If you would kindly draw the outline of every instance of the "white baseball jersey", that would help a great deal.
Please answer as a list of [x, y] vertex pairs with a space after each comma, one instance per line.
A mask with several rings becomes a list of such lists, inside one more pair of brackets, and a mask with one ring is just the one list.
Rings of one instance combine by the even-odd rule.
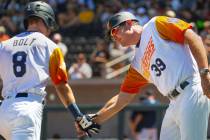
[[[170, 100], [171, 101], [164, 117], [161, 129], [160, 140], [206, 140], [207, 136], [207, 129], [210, 106], [208, 98], [203, 93], [201, 82], [197, 64], [190, 50], [189, 46], [184, 43], [184, 34], [186, 30], [191, 28], [190, 24], [178, 19], [161, 16], [152, 19], [144, 26], [140, 41], [136, 47], [136, 52], [130, 68], [126, 77], [121, 87], [121, 91], [128, 93], [136, 94], [141, 87], [151, 82], [157, 87], [162, 94], [166, 96], [175, 89], [180, 93], [179, 95]], [[183, 89], [180, 88], [180, 84], [185, 81], [190, 83]]]
[[44, 90], [49, 78], [50, 78], [54, 84], [58, 84], [61, 82], [67, 82], [67, 74], [63, 56], [60, 49], [54, 43], [41, 33], [37, 32], [24, 32], [4, 42], [0, 46], [0, 75], [3, 81], [3, 89], [2, 94], [4, 99], [0, 107], [0, 121], [3, 125], [0, 125], [0, 134], [7, 139], [24, 140], [40, 140], [41, 126], [42, 115], [43, 105], [43, 100], [46, 94]]
[[[131, 69], [135, 69], [139, 73], [143, 80], [134, 80], [139, 81], [147, 83], [150, 82], [157, 86], [160, 92], [165, 96], [176, 88], [179, 84], [187, 79], [192, 76], [197, 75], [195, 79], [200, 82], [200, 79], [197, 64], [188, 46], [184, 42], [184, 31], [192, 26], [183, 21], [174, 18], [170, 18], [159, 16], [161, 17], [155, 17], [148, 22], [143, 28], [143, 31], [141, 35], [140, 43], [137, 44], [136, 49], [135, 55], [131, 65]], [[139, 86], [132, 86], [133, 84], [132, 80], [128, 80], [133, 76], [128, 75], [134, 75], [130, 71], [134, 70], [130, 70], [128, 73], [127, 78], [122, 86], [121, 90], [128, 92], [135, 92], [143, 85], [136, 83]]]
[[27, 89], [35, 88], [39, 90], [44, 90], [47, 83], [50, 75], [49, 70], [50, 57], [53, 53], [53, 52], [57, 47], [55, 43], [54, 43], [42, 34], [38, 32], [24, 32], [4, 42], [0, 46], [0, 59], [3, 61], [0, 61], [0, 68], [1, 66], [0, 73], [1, 77], [3, 80], [3, 89], [2, 93], [3, 97], [8, 96], [14, 93], [23, 92], [29, 90]]

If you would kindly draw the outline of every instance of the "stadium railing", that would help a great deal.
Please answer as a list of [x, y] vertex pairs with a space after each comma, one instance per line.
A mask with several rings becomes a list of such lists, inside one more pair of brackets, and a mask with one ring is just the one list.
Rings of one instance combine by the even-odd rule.
[[[105, 64], [105, 68], [108, 69], [117, 64], [123, 61], [125, 61], [133, 57], [133, 56], [135, 52], [134, 51], [130, 51], [132, 52], [129, 52], [112, 60], [108, 62]], [[106, 74], [105, 78], [107, 79], [111, 79], [125, 72], [129, 69], [130, 65], [131, 64], [128, 64], [123, 67], [113, 71]], [[107, 69], [106, 71], [108, 71]]]

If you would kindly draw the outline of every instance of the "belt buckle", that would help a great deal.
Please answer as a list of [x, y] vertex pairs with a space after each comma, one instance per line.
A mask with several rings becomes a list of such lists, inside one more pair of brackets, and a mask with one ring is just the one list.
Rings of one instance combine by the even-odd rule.
[[181, 90], [184, 90], [187, 85], [188, 87], [189, 83], [188, 81], [185, 81], [183, 82], [169, 94], [168, 95], [167, 97], [172, 100], [173, 99], [174, 99], [180, 94], [182, 94], [179, 92], [179, 88]]
[[180, 93], [181, 92], [178, 92], [175, 88], [169, 95], [168, 93], [168, 98], [171, 99], [171, 100], [176, 98]]
[[175, 98], [171, 95], [171, 93], [167, 95], [168, 98], [172, 100], [173, 99]]

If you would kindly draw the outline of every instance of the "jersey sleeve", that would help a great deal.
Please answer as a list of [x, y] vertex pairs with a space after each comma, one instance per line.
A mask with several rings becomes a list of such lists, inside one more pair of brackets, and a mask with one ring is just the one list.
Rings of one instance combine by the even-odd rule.
[[180, 44], [184, 43], [184, 32], [188, 29], [192, 29], [192, 26], [188, 23], [187, 23], [184, 21], [176, 18], [172, 18], [163, 16], [158, 16], [155, 21], [155, 24], [159, 34], [161, 38], [168, 40], [175, 41], [173, 42], [182, 43]]
[[122, 84], [121, 85], [121, 91], [124, 92], [131, 94], [135, 94], [138, 93], [139, 89], [149, 83], [141, 74], [137, 72], [134, 68], [130, 67], [130, 68]]
[[63, 55], [60, 49], [61, 48], [55, 48], [50, 57], [49, 67], [49, 71], [52, 82], [56, 85], [62, 82], [63, 82], [67, 83], [68, 79], [68, 75], [66, 70], [66, 66], [65, 64]]

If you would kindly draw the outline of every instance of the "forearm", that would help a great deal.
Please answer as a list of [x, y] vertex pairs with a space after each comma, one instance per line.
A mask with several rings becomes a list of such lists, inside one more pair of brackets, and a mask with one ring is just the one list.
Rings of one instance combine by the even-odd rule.
[[79, 117], [83, 116], [83, 114], [78, 107], [75, 101], [75, 99], [72, 91], [70, 85], [69, 87], [68, 83], [60, 83], [59, 85], [55, 85], [55, 87], [57, 91], [59, 97], [66, 108], [71, 112], [75, 119], [77, 119]]
[[66, 108], [67, 107], [68, 107], [69, 104], [75, 103], [75, 100], [72, 90], [68, 84], [69, 83], [62, 83], [58, 85], [55, 85], [56, 90], [60, 99]]
[[118, 107], [116, 103], [115, 103], [118, 97], [116, 96], [114, 97], [106, 103], [104, 107], [97, 113], [98, 115], [96, 119], [94, 121], [99, 124], [101, 124], [116, 114], [120, 109], [120, 107]]
[[109, 119], [121, 110], [128, 104], [129, 104], [131, 100], [132, 100], [135, 95], [130, 95], [128, 94], [124, 96], [123, 93], [121, 93], [117, 95], [110, 99], [101, 110], [99, 110], [97, 114], [98, 114], [98, 115], [94, 121], [99, 124], [101, 124], [105, 122], [105, 121]]
[[192, 53], [198, 65], [199, 69], [204, 68], [208, 68], [208, 62], [206, 50], [204, 46], [201, 38], [191, 30], [187, 30], [185, 33], [185, 38], [187, 43], [188, 43]]

